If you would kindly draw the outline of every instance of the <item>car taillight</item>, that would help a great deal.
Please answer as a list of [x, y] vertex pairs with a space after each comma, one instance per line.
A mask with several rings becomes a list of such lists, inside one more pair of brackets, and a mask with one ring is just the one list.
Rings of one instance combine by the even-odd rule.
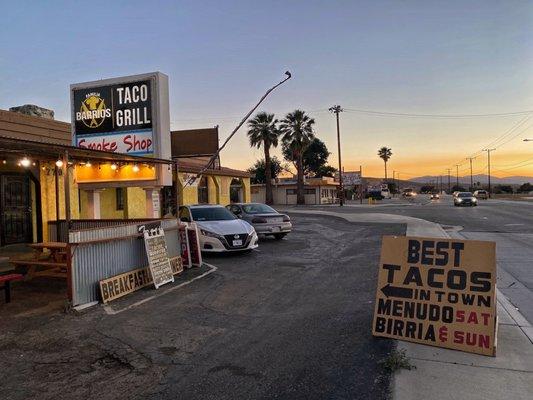
[[283, 217], [283, 222], [289, 222], [291, 221], [289, 216], [285, 215]]
[[267, 222], [266, 218], [258, 217], [256, 217], [252, 219], [252, 223], [267, 223]]

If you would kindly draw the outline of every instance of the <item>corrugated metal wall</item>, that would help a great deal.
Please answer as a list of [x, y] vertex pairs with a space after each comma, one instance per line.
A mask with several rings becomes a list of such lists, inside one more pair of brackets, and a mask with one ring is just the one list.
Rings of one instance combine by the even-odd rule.
[[[138, 227], [143, 222], [137, 222], [126, 225], [71, 231], [69, 237], [71, 243], [76, 243], [72, 248], [73, 306], [100, 300], [99, 281], [134, 269], [148, 266], [148, 262], [143, 238], [138, 233]], [[180, 249], [177, 227], [179, 222], [174, 219], [160, 220], [165, 233], [165, 238], [170, 258], [179, 255]]]

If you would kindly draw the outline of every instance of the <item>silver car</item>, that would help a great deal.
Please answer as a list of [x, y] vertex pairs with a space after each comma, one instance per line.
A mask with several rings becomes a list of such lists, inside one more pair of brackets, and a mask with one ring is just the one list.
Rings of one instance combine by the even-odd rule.
[[292, 229], [291, 219], [286, 215], [278, 212], [270, 206], [259, 203], [233, 203], [225, 207], [237, 217], [250, 223], [258, 234], [270, 235], [279, 240], [288, 234]]

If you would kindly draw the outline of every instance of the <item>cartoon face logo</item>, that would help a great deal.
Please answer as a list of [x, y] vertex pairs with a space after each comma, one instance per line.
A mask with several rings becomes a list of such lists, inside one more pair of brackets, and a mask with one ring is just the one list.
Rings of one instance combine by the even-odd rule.
[[82, 121], [84, 125], [90, 128], [97, 128], [102, 125], [106, 118], [111, 117], [111, 110], [106, 107], [105, 100], [100, 95], [100, 93], [94, 92], [87, 94], [85, 100], [82, 101], [80, 109], [76, 114], [76, 121]]

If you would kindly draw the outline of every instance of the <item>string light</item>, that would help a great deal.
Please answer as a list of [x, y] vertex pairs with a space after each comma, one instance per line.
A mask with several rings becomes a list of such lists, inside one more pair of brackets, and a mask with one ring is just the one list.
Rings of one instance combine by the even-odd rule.
[[139, 170], [139, 166], [136, 164], [134, 164], [132, 168], [133, 172], [138, 172]]
[[29, 167], [31, 163], [31, 161], [26, 157], [24, 157], [21, 161], [20, 159], [19, 165], [23, 166], [24, 167]]
[[111, 169], [113, 170], [117, 170], [117, 165], [114, 163], [111, 164]]
[[59, 168], [61, 168], [63, 165], [63, 161], [60, 159], [58, 159], [55, 163], [55, 165]]
[[91, 161], [87, 161], [85, 165], [87, 167], [91, 167], [92, 166], [90, 162]]

